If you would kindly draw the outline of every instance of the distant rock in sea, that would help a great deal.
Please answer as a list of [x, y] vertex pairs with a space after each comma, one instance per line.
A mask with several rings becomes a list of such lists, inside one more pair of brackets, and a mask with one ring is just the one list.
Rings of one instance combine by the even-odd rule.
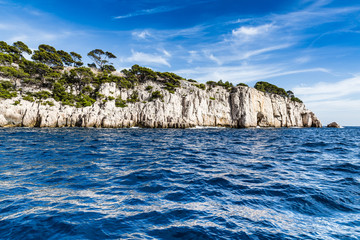
[[341, 128], [341, 127], [338, 123], [334, 122], [331, 123], [326, 126], [329, 128]]

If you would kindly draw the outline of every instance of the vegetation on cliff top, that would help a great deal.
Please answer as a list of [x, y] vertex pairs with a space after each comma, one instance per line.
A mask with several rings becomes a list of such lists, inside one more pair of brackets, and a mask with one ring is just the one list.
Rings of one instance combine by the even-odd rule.
[[267, 82], [260, 81], [255, 84], [254, 88], [260, 91], [268, 93], [276, 94], [284, 97], [288, 97], [293, 101], [299, 102], [302, 103], [302, 102], [299, 98], [295, 97], [293, 92], [291, 91], [286, 91], [282, 88], [280, 88], [275, 85], [271, 84]]
[[[41, 102], [47, 98], [51, 98], [64, 104], [79, 107], [91, 106], [97, 100], [103, 99], [103, 103], [109, 100], [115, 100], [116, 106], [122, 107], [126, 107], [128, 103], [134, 103], [139, 101], [137, 91], [134, 91], [128, 99], [124, 100], [119, 98], [100, 96], [99, 91], [101, 84], [108, 82], [114, 82], [121, 89], [134, 89], [138, 84], [150, 81], [158, 82], [162, 84], [164, 89], [171, 93], [175, 93], [176, 89], [181, 86], [181, 80], [187, 80], [173, 73], [167, 72], [156, 72], [149, 68], [134, 65], [129, 69], [122, 70], [120, 74], [113, 74], [116, 70], [110, 60], [117, 58], [113, 53], [97, 49], [91, 51], [86, 55], [94, 62], [85, 67], [81, 55], [75, 52], [67, 52], [63, 50], [58, 50], [52, 46], [44, 44], [39, 45], [37, 50], [32, 51], [27, 45], [20, 41], [14, 43], [10, 45], [3, 41], [0, 41], [0, 76], [8, 78], [12, 80], [20, 80], [22, 85], [49, 89], [49, 92], [31, 92], [24, 93], [13, 84], [8, 81], [0, 81], [0, 98], [6, 99], [16, 97], [19, 91], [21, 93], [24, 100]], [[301, 100], [295, 97], [293, 93], [266, 82], [259, 82], [255, 84], [255, 88], [261, 91], [280, 95], [289, 98], [294, 101], [301, 102]], [[218, 85], [230, 91], [234, 88], [233, 83], [220, 81], [209, 81], [205, 84], [196, 81], [188, 78], [188, 82], [202, 90], [210, 90]], [[147, 86], [146, 90], [150, 93], [148, 101], [158, 99], [162, 100], [164, 96], [158, 91], [153, 91], [152, 86]], [[240, 83], [236, 86], [248, 86], [244, 83]], [[30, 56], [32, 61], [28, 60], [24, 55]]]

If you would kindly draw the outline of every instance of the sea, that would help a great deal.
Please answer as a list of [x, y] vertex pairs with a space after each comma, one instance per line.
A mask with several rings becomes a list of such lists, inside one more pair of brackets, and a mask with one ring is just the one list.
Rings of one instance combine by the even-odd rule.
[[224, 128], [156, 129], [133, 128], [125, 129], [52, 128], [0, 128], [0, 239], [167, 239], [256, 239], [360, 239], [360, 127], [345, 127], [340, 129], [326, 128], [274, 128], [234, 129]]

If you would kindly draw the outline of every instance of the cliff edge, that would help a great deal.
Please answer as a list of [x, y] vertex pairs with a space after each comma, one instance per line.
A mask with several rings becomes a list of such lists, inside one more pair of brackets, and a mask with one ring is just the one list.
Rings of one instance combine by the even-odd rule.
[[[304, 104], [279, 95], [262, 92], [250, 87], [242, 86], [234, 87], [230, 90], [220, 86], [200, 88], [189, 81], [181, 80], [178, 88], [172, 92], [164, 89], [164, 85], [156, 81], [148, 81], [144, 83], [139, 83], [134, 89], [119, 88], [115, 82], [102, 83], [99, 88], [99, 96], [91, 106], [81, 107], [66, 105], [50, 97], [45, 101], [38, 100], [30, 101], [20, 93], [17, 97], [9, 99], [0, 99], [0, 127], [93, 127], [112, 128], [131, 127], [135, 126], [155, 128], [185, 128], [197, 126], [218, 126], [239, 128], [250, 127], [322, 127], [321, 123], [314, 113], [306, 109]], [[26, 92], [35, 92], [35, 89], [27, 88], [18, 84], [17, 91]], [[134, 99], [134, 101], [122, 101], [121, 99]]]

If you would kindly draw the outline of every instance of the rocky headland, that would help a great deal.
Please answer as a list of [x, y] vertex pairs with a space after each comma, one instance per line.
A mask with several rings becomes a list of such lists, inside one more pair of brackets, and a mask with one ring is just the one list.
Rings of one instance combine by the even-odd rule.
[[[191, 79], [186, 79], [169, 72], [156, 72], [151, 69], [135, 65], [128, 69], [117, 71], [109, 60], [117, 57], [113, 54], [99, 49], [92, 50], [87, 56], [94, 62], [83, 68], [82, 56], [74, 52], [66, 52], [45, 44], [39, 45], [38, 50], [31, 51], [25, 43], [18, 41], [9, 46], [5, 41], [0, 41], [0, 127], [92, 127], [113, 128], [132, 127], [136, 126], [154, 128], [185, 128], [199, 126], [212, 126], [242, 128], [251, 127], [322, 127], [321, 123], [312, 111], [307, 110], [301, 100], [295, 97], [293, 93], [266, 82], [259, 82], [252, 88], [240, 82], [236, 87], [232, 83], [219, 81], [210, 81], [205, 84]], [[32, 61], [25, 58], [24, 52], [31, 56]]]
[[[163, 84], [155, 81], [142, 82], [133, 89], [119, 88], [115, 82], [100, 84], [98, 91], [98, 98], [91, 106], [79, 107], [64, 104], [60, 101], [56, 101], [51, 95], [45, 100], [29, 100], [30, 93], [34, 93], [49, 90], [23, 86], [18, 80], [17, 86], [18, 96], [13, 98], [0, 100], [0, 127], [93, 127], [112, 128], [131, 127], [135, 126], [155, 128], [185, 128], [197, 126], [219, 126], [239, 128], [250, 127], [321, 127], [321, 123], [312, 111], [307, 110], [304, 104], [276, 94], [266, 93], [247, 86], [240, 86], [234, 87], [230, 90], [220, 86], [200, 88], [185, 80], [180, 80], [180, 86], [172, 93], [165, 89]], [[119, 103], [118, 99], [130, 99], [130, 101], [123, 101]], [[29, 93], [24, 98], [23, 92]], [[131, 100], [136, 93], [136, 100]], [[155, 92], [158, 97], [153, 97]]]

